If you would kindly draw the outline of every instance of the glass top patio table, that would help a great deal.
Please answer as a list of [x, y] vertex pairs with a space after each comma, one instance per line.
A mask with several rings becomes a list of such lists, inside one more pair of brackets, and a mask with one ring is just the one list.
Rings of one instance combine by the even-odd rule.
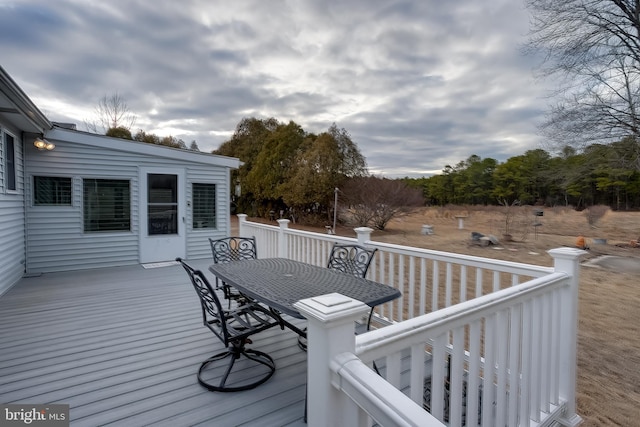
[[304, 318], [293, 305], [296, 301], [336, 292], [362, 302], [371, 307], [391, 301], [401, 296], [401, 291], [390, 286], [358, 277], [305, 263], [282, 258], [265, 258], [267, 259], [246, 260], [223, 264], [212, 264], [208, 269], [218, 278], [237, 289], [242, 293], [282, 313], [298, 318]]

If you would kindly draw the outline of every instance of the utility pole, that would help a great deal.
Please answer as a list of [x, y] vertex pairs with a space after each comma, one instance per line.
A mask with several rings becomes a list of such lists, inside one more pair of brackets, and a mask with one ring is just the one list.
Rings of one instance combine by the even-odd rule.
[[339, 189], [336, 187], [334, 190], [334, 208], [333, 227], [332, 231], [334, 235], [335, 234], [336, 228], [337, 212], [337, 208], [338, 196]]

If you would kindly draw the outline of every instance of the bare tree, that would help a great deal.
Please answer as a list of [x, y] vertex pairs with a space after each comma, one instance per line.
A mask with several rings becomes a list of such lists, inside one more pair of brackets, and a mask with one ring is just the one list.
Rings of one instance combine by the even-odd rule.
[[100, 99], [98, 104], [95, 109], [95, 113], [96, 119], [83, 121], [88, 131], [95, 133], [106, 134], [110, 129], [119, 128], [125, 129], [130, 131], [135, 124], [136, 120], [136, 115], [131, 112], [125, 100], [117, 92], [109, 96], [105, 95]]
[[384, 230], [391, 219], [407, 214], [415, 207], [424, 205], [424, 200], [421, 189], [409, 188], [403, 181], [374, 177], [357, 177], [349, 180], [343, 189], [344, 200], [349, 206], [351, 218], [360, 226], [370, 225], [379, 230]]
[[[559, 88], [556, 94], [561, 100], [551, 108], [546, 120], [541, 126], [542, 133], [553, 141], [563, 145], [571, 144], [578, 147], [597, 142], [607, 143], [629, 137], [640, 141], [640, 131], [638, 111], [640, 100], [640, 3], [636, 0], [525, 0], [532, 16], [530, 36], [526, 51], [536, 54], [543, 53], [543, 61], [539, 70], [540, 76], [558, 78]], [[640, 149], [638, 149], [636, 167], [640, 170]]]

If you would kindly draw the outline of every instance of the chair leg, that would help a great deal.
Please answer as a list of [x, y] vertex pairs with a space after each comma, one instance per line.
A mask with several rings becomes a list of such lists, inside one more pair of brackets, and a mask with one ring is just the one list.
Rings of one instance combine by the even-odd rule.
[[[297, 341], [298, 339], [298, 345], [300, 349], [306, 352], [307, 350], [307, 337], [302, 335], [298, 335]], [[306, 333], [306, 327], [303, 331]]]
[[366, 330], [368, 331], [370, 330], [371, 322], [372, 317], [374, 312], [374, 308], [372, 307], [368, 316], [367, 323], [367, 325]]
[[[275, 364], [272, 358], [267, 354], [261, 351], [244, 348], [244, 345], [232, 345], [225, 351], [212, 356], [201, 364], [197, 375], [198, 381], [201, 385], [211, 391], [230, 392], [242, 391], [252, 389], [265, 382], [275, 373]], [[235, 386], [227, 385], [230, 376], [236, 361], [243, 357], [267, 368], [267, 372], [261, 375], [254, 381]], [[217, 385], [212, 384], [203, 378], [203, 372], [213, 363], [227, 358], [231, 359], [225, 371]]]
[[[369, 331], [370, 331], [371, 324], [371, 320], [374, 313], [374, 308], [372, 307], [368, 316], [366, 330]], [[374, 371], [379, 375], [380, 375], [380, 373], [375, 361], [373, 361], [372, 366]]]

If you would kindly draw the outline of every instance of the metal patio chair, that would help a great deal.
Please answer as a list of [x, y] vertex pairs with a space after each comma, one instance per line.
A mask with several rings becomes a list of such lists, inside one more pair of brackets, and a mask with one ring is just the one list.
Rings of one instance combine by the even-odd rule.
[[[353, 275], [357, 277], [365, 278], [370, 265], [377, 249], [369, 249], [359, 245], [335, 244], [330, 254], [327, 267], [330, 269]], [[367, 320], [367, 330], [369, 330], [374, 308], [372, 307]]]
[[[233, 236], [219, 239], [213, 239], [209, 238], [214, 263], [227, 263], [253, 259], [257, 259], [257, 250], [255, 237], [240, 237]], [[239, 292], [216, 277], [216, 289], [222, 289], [224, 293], [224, 297], [229, 301], [229, 308], [232, 300], [240, 303], [249, 301], [249, 298]]]
[[378, 249], [368, 249], [359, 245], [335, 244], [332, 248], [329, 258], [327, 267], [334, 270], [360, 277], [365, 278], [369, 267], [373, 259], [375, 253]]
[[[268, 309], [256, 303], [249, 302], [229, 310], [223, 310], [220, 300], [212, 287], [202, 272], [194, 269], [181, 259], [177, 258], [187, 273], [200, 300], [202, 312], [203, 324], [213, 332], [228, 349], [216, 354], [201, 363], [197, 377], [199, 383], [210, 391], [233, 392], [251, 389], [267, 381], [275, 371], [275, 363], [269, 355], [263, 352], [246, 348], [246, 343], [251, 343], [250, 336], [273, 327], [281, 326], [280, 322], [270, 313]], [[211, 364], [228, 359], [228, 364], [221, 377], [217, 378], [218, 369], [207, 369]]]

